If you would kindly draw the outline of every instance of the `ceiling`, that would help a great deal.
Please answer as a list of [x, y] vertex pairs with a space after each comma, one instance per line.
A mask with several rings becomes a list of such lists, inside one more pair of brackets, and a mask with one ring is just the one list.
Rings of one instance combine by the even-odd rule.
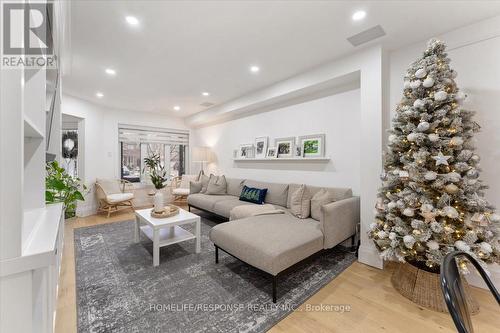
[[[387, 49], [395, 49], [495, 15], [500, 14], [500, 1], [373, 1], [369, 2], [353, 1], [128, 1], [73, 1], [71, 5], [71, 52], [69, 72], [64, 74], [63, 92], [106, 106], [121, 109], [160, 113], [183, 117], [208, 109], [200, 103], [209, 102], [218, 105], [290, 77], [326, 62], [349, 54], [376, 43], [382, 43]], [[377, 25], [381, 25], [388, 35], [363, 46], [353, 47], [345, 38]], [[351, 15], [360, 8], [368, 13], [364, 20], [357, 22], [351, 21]], [[124, 20], [127, 15], [136, 16], [140, 23], [133, 28]], [[258, 65], [261, 69], [258, 74], [249, 73], [249, 65]], [[118, 73], [112, 77], [104, 73], [105, 68], [113, 68]], [[208, 98], [200, 94], [204, 91], [211, 92]], [[102, 92], [104, 97], [96, 98], [96, 91]], [[181, 110], [173, 111], [173, 105], [179, 105]]]

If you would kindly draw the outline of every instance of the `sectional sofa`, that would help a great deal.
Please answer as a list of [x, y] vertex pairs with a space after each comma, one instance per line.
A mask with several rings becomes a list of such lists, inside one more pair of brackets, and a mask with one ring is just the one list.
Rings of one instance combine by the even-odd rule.
[[[209, 195], [202, 193], [192, 193], [187, 198], [189, 209], [195, 208], [215, 214], [225, 219], [229, 218], [231, 210], [238, 206], [255, 204], [238, 200], [243, 186], [268, 189], [265, 202], [283, 210], [284, 214], [261, 215], [253, 216], [216, 225], [211, 230], [209, 236], [215, 247], [216, 263], [218, 263], [218, 253], [219, 249], [250, 265], [268, 273], [272, 276], [273, 284], [272, 292], [273, 302], [277, 300], [277, 284], [279, 276], [283, 274], [295, 265], [319, 252], [333, 247], [351, 238], [354, 246], [354, 239], [356, 232], [356, 227], [360, 220], [360, 204], [359, 197], [353, 197], [351, 189], [345, 188], [324, 188], [333, 194], [335, 201], [322, 206], [319, 221], [310, 217], [299, 219], [290, 212], [291, 202], [291, 194], [301, 186], [300, 184], [284, 184], [263, 182], [242, 179], [226, 178], [227, 186], [226, 194], [220, 195]], [[323, 188], [307, 185], [308, 189], [312, 196]]]

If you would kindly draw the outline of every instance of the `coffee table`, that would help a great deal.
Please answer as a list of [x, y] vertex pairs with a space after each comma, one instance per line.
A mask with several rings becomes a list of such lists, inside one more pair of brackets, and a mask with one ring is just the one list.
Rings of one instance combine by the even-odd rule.
[[[166, 218], [155, 218], [151, 216], [151, 212], [152, 208], [135, 210], [135, 218], [134, 239], [136, 243], [139, 242], [139, 235], [141, 230], [149, 239], [153, 240], [153, 266], [159, 266], [159, 251], [160, 247], [169, 245], [189, 240], [196, 239], [195, 244], [195, 249], [196, 253], [200, 253], [200, 235], [201, 221], [200, 217], [179, 207], [179, 214]], [[195, 223], [195, 235], [180, 227], [181, 225]]]

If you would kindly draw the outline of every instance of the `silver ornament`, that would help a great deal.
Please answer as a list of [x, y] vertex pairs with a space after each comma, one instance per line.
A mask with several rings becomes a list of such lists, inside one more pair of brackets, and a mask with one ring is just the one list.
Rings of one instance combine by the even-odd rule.
[[421, 85], [421, 81], [419, 80], [415, 80], [410, 82], [410, 86], [412, 89], [416, 89]]
[[427, 71], [423, 68], [418, 69], [415, 73], [415, 76], [418, 78], [423, 78], [427, 75]]
[[434, 84], [434, 79], [432, 77], [428, 77], [423, 81], [422, 85], [427, 88], [429, 88], [433, 86]]
[[448, 94], [444, 91], [439, 91], [434, 94], [434, 100], [437, 101], [443, 101], [447, 99]]

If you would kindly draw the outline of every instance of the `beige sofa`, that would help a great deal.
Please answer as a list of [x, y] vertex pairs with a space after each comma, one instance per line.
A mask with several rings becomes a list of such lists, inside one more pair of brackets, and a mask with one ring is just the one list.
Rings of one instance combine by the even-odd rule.
[[[251, 187], [268, 189], [265, 202], [283, 210], [285, 214], [262, 215], [249, 217], [217, 225], [212, 228], [209, 235], [216, 248], [216, 262], [218, 262], [218, 251], [219, 249], [273, 276], [273, 302], [276, 302], [276, 292], [278, 276], [294, 265], [323, 250], [328, 249], [350, 238], [354, 241], [357, 225], [360, 219], [359, 197], [353, 197], [351, 189], [345, 188], [324, 188], [334, 193], [335, 201], [321, 207], [321, 216], [319, 221], [312, 218], [300, 219], [290, 213], [290, 194], [301, 186], [297, 184], [284, 184], [261, 182], [249, 180], [226, 178], [227, 184], [227, 195], [209, 195], [201, 193], [190, 194], [187, 199], [190, 211], [194, 207], [220, 216], [227, 219], [230, 215], [231, 209], [240, 205], [255, 205], [238, 199], [244, 185]], [[312, 195], [319, 191], [322, 187], [307, 186]]]

